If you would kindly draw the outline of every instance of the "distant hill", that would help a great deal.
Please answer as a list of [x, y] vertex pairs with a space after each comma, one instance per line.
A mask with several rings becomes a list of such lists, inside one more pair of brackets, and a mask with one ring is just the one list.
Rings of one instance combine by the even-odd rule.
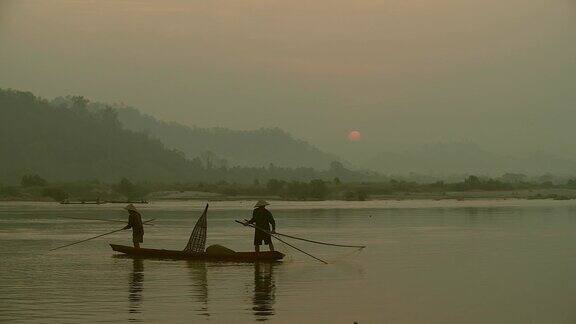
[[189, 158], [194, 158], [203, 154], [208, 151], [227, 160], [229, 165], [250, 166], [267, 166], [271, 164], [282, 167], [311, 167], [319, 169], [328, 169], [331, 162], [340, 159], [336, 156], [324, 152], [304, 141], [296, 139], [286, 132], [278, 128], [264, 128], [246, 131], [234, 130], [223, 128], [211, 128], [189, 127], [178, 123], [160, 121], [151, 116], [143, 114], [134, 108], [124, 107], [117, 107], [119, 121], [128, 129], [141, 132], [145, 132], [159, 139], [168, 146], [183, 152]]
[[507, 172], [519, 172], [534, 175], [540, 175], [548, 173], [572, 175], [576, 174], [576, 161], [561, 158], [547, 154], [537, 153], [528, 156], [520, 157], [504, 156], [492, 153], [483, 149], [474, 143], [466, 142], [462, 143], [442, 143], [414, 146], [401, 150], [391, 150], [382, 152], [366, 161], [362, 166], [388, 174], [404, 174], [411, 173], [455, 175], [456, 174], [473, 174], [500, 175]]
[[[169, 148], [148, 129], [147, 133], [128, 129], [118, 118], [119, 110], [100, 104], [96, 107], [83, 97], [78, 96], [55, 99], [51, 102], [27, 92], [0, 89], [0, 184], [18, 183], [24, 174], [38, 174], [49, 181], [93, 180], [113, 183], [124, 177], [134, 181], [169, 182], [221, 182], [251, 183], [256, 180], [263, 184], [270, 179], [293, 181], [309, 181], [313, 179], [333, 180], [336, 176], [345, 181], [367, 181], [376, 179], [378, 175], [372, 172], [351, 171], [338, 162], [329, 163], [328, 156], [302, 142], [295, 140], [280, 130], [263, 130], [245, 133], [218, 129], [192, 129], [175, 124], [165, 124], [147, 116], [140, 115], [133, 110], [123, 110], [123, 113], [131, 112], [137, 116], [128, 120], [147, 121], [168, 132], [174, 132], [174, 138], [182, 138], [182, 145], [196, 140], [202, 144], [198, 150], [205, 149], [205, 152], [193, 158], [188, 158], [181, 151]], [[283, 149], [274, 149], [273, 144], [286, 146], [295, 156], [290, 161], [295, 164], [300, 154], [310, 158], [316, 156], [318, 165], [327, 164], [325, 172], [309, 167], [288, 168], [278, 164], [259, 167], [230, 166], [218, 156], [207, 151], [233, 150], [238, 156], [242, 156], [242, 150], [232, 146], [242, 146], [248, 152], [246, 156], [262, 154], [272, 163], [279, 161], [260, 151], [260, 147], [268, 147], [270, 152], [288, 157], [289, 153]], [[204, 133], [199, 139], [188, 135]], [[233, 141], [228, 146], [226, 140]]]
[[152, 180], [177, 180], [197, 169], [193, 164], [177, 152], [166, 148], [160, 141], [143, 134], [123, 129], [112, 109], [103, 109], [93, 113], [86, 109], [87, 101], [81, 97], [75, 97], [75, 101], [71, 107], [56, 106], [28, 92], [0, 89], [0, 179], [11, 182], [18, 181], [23, 174], [30, 172], [38, 173], [51, 180], [64, 181], [82, 179], [115, 180], [121, 177]]

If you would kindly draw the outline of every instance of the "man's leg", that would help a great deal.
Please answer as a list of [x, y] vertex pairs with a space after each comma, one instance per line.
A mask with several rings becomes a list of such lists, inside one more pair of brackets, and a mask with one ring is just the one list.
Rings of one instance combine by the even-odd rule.
[[136, 248], [140, 248], [140, 246], [139, 242], [132, 242], [134, 243], [134, 247]]
[[260, 245], [254, 245], [255, 251], [255, 252], [259, 253], [257, 252], [260, 252]]
[[269, 247], [270, 251], [274, 251], [274, 246], [272, 240], [270, 240], [269, 243]]

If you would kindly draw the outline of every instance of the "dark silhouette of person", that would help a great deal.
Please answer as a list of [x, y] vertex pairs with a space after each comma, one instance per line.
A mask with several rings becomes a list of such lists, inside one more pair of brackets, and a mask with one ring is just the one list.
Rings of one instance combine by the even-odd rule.
[[274, 310], [273, 305], [275, 301], [275, 285], [273, 275], [273, 263], [267, 262], [256, 262], [254, 265], [254, 286], [253, 305], [252, 309], [257, 321], [262, 321], [267, 320], [270, 316], [274, 315]]
[[[140, 309], [142, 301], [143, 284], [144, 276], [144, 265], [142, 259], [134, 258], [133, 261], [133, 267], [132, 272], [130, 277], [129, 294], [129, 300], [130, 304], [129, 311], [130, 314], [135, 314], [140, 313]], [[132, 322], [136, 319], [131, 319]]]
[[133, 204], [130, 204], [123, 208], [128, 211], [129, 215], [128, 224], [123, 228], [126, 229], [132, 228], [133, 243], [135, 248], [140, 248], [140, 243], [143, 243], [143, 239], [144, 231], [142, 220], [140, 213], [138, 212]]
[[253, 224], [255, 225], [254, 244], [256, 252], [260, 252], [260, 246], [263, 242], [269, 246], [270, 251], [274, 251], [274, 248], [271, 237], [270, 232], [274, 233], [276, 224], [271, 212], [266, 209], [266, 206], [270, 204], [262, 199], [255, 204], [252, 217], [249, 221], [245, 222], [244, 225]]

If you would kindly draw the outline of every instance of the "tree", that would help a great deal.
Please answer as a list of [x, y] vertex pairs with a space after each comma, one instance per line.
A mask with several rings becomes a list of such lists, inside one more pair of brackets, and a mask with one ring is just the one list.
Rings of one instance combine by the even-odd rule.
[[305, 183], [300, 182], [296, 181], [292, 181], [288, 186], [286, 194], [291, 198], [294, 198], [300, 200], [304, 200], [310, 196], [309, 191], [309, 186]]
[[334, 161], [330, 163], [330, 171], [337, 172], [341, 171], [345, 169], [343, 164], [341, 162], [337, 161]]
[[469, 189], [476, 189], [480, 188], [481, 185], [481, 181], [480, 180], [477, 176], [473, 175], [469, 175], [464, 181], [465, 186]]
[[285, 181], [283, 181], [275, 179], [270, 179], [267, 183], [267, 185], [266, 186], [268, 191], [273, 194], [277, 194], [281, 192], [285, 185]]
[[87, 108], [89, 101], [89, 100], [83, 96], [68, 96], [68, 99], [71, 101], [72, 105], [72, 109], [84, 110]]
[[525, 182], [527, 178], [528, 177], [524, 174], [516, 173], [507, 173], [503, 175], [502, 174], [502, 179], [504, 182], [511, 183], [518, 183]]
[[324, 181], [319, 179], [315, 179], [310, 182], [310, 196], [313, 198], [319, 199], [323, 199], [327, 196], [328, 192], [328, 189], [325, 182]]
[[43, 191], [43, 196], [45, 197], [49, 197], [56, 201], [60, 201], [60, 202], [65, 200], [68, 199], [69, 195], [63, 190], [59, 188], [45, 188]]
[[41, 186], [45, 186], [47, 183], [47, 181], [36, 174], [27, 174], [22, 177], [21, 182], [21, 186], [24, 187]]
[[364, 190], [360, 189], [361, 190], [352, 191], [354, 190], [348, 190], [346, 191], [344, 196], [345, 200], [352, 201], [354, 200], [359, 201], [364, 201], [368, 198], [368, 194]]
[[360, 201], [364, 201], [368, 198], [368, 194], [363, 190], [358, 190], [357, 193], [357, 200]]
[[139, 198], [140, 192], [139, 188], [126, 178], [122, 178], [119, 183], [114, 187], [116, 191], [130, 200], [137, 198]]
[[347, 190], [345, 193], [344, 197], [346, 201], [347, 200], [350, 201], [355, 199], [355, 195], [354, 191], [350, 190]]

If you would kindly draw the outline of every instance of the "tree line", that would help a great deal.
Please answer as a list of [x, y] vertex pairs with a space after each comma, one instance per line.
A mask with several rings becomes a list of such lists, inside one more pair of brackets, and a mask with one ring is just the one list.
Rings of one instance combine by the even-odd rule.
[[488, 178], [471, 175], [458, 182], [445, 182], [421, 183], [393, 179], [388, 181], [374, 182], [343, 182], [337, 176], [331, 180], [315, 179], [308, 181], [293, 181], [274, 179], [263, 181], [255, 179], [250, 183], [229, 182], [224, 180], [213, 182], [165, 182], [135, 181], [124, 178], [112, 183], [104, 183], [97, 181], [50, 182], [36, 174], [25, 174], [18, 185], [8, 186], [0, 184], [0, 199], [44, 199], [58, 201], [63, 201], [68, 199], [82, 201], [145, 200], [153, 193], [162, 192], [200, 192], [217, 194], [227, 198], [244, 197], [268, 197], [289, 200], [352, 200], [361, 201], [385, 195], [420, 193], [436, 193], [476, 191], [499, 191], [545, 189], [576, 189], [576, 177], [561, 184], [555, 184], [551, 182], [531, 182], [503, 177], [499, 179]]

